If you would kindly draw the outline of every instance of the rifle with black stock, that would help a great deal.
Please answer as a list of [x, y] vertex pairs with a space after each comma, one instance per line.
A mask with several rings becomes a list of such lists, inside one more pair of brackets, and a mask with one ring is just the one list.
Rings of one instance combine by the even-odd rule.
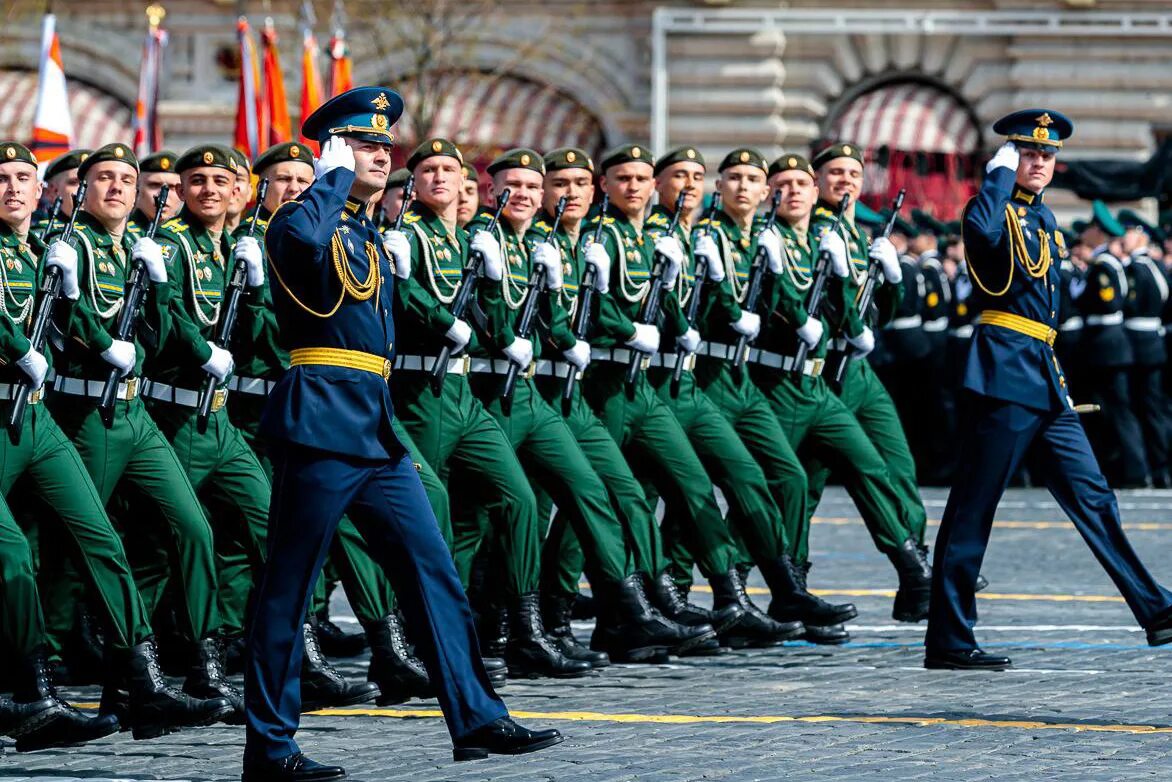
[[[229, 282], [227, 296], [219, 321], [219, 327], [214, 341], [217, 346], [227, 350], [233, 334], [241, 300], [247, 280], [247, 267], [243, 260], [237, 260]], [[216, 395], [218, 382], [214, 375], [209, 372], [200, 396], [197, 420], [197, 431], [201, 434], [206, 432]], [[263, 179], [258, 183], [256, 199], [257, 203], [246, 236], [255, 237], [259, 214], [266, 196], [269, 184], [269, 179]]]
[[44, 245], [54, 225], [59, 214], [63, 199], [63, 195], [58, 195], [55, 199], [51, 207], [47, 221], [39, 237], [41, 244]]
[[[654, 325], [658, 319], [661, 310], [664, 284], [663, 277], [668, 265], [668, 260], [657, 254], [649, 283], [649, 287], [644, 297], [638, 323]], [[632, 348], [625, 379], [628, 388], [634, 386], [645, 354]], [[680, 221], [682, 207], [688, 191], [685, 189], [680, 192], [675, 201], [673, 215], [668, 228], [664, 236], [672, 237]]]
[[[881, 265], [879, 260], [872, 258], [868, 267], [867, 275], [862, 289], [857, 299], [858, 311], [861, 318], [865, 318], [873, 300]], [[846, 369], [850, 362], [851, 356], [847, 349], [833, 352], [827, 361], [828, 368], [832, 370], [830, 374], [835, 384], [842, 384]], [[905, 191], [901, 189], [894, 200], [891, 212], [882, 232], [881, 237], [889, 238], [893, 230], [904, 200]]]
[[[56, 301], [60, 295], [63, 282], [61, 269], [53, 265], [44, 272], [40, 289], [41, 296], [31, 326], [29, 337], [32, 350], [43, 352], [48, 328]], [[11, 398], [12, 403], [7, 428], [10, 440], [14, 445], [19, 443], [23, 425], [24, 416], [29, 402], [30, 382], [27, 377], [22, 377], [17, 382]], [[74, 207], [64, 230], [59, 239], [67, 243], [72, 240], [87, 188], [87, 182], [82, 180], [74, 196], [73, 203]], [[47, 238], [47, 228], [42, 238]], [[51, 214], [50, 223], [54, 220]]]
[[[708, 258], [697, 261], [693, 275], [694, 281], [685, 317], [689, 328], [694, 327], [698, 315], [703, 286], [708, 273]], [[687, 363], [688, 355], [681, 349], [678, 353], [676, 362], [671, 379], [670, 392], [673, 397], [678, 395], [684, 369]], [[706, 216], [706, 223], [700, 236], [707, 236], [711, 231], [711, 225], [720, 209], [721, 196], [719, 192], [713, 194], [708, 212]]]
[[413, 199], [414, 187], [414, 174], [410, 174], [405, 181], [402, 187], [402, 201], [392, 229], [396, 231], [401, 231], [407, 211]]
[[[763, 248], [758, 246], [749, 274], [746, 295], [741, 309], [747, 312], [755, 312], [761, 293], [764, 276], [768, 269], [768, 262]], [[777, 213], [781, 198], [781, 190], [776, 190], [771, 198], [770, 207], [765, 223], [758, 235], [759, 236], [772, 229], [776, 221]], [[741, 368], [747, 356], [750, 337], [742, 334], [738, 339], [733, 359], [733, 368]]]
[[[819, 318], [827, 280], [831, 272], [831, 262], [830, 253], [820, 250], [809, 295], [807, 299], [807, 314], [809, 318]], [[804, 341], [799, 338], [791, 372], [799, 375], [803, 374], [804, 366], [810, 346]], [[839, 231], [846, 212], [851, 201], [850, 194], [845, 194], [840, 201], [835, 220], [830, 229], [833, 233]]]
[[[578, 318], [574, 328], [575, 338], [583, 341], [589, 333], [590, 313], [595, 286], [597, 269], [588, 263], [579, 284], [579, 291], [577, 299], [578, 311]], [[563, 408], [568, 410], [581, 371], [571, 366], [563, 390]], [[599, 214], [599, 220], [593, 236], [593, 243], [598, 243], [601, 238], [609, 203], [609, 194], [604, 194]]]
[[[133, 341], [138, 317], [146, 296], [148, 276], [145, 263], [140, 260], [132, 264], [126, 287], [122, 307], [116, 327], [114, 338], [121, 341]], [[122, 370], [116, 367], [112, 367], [104, 384], [98, 407], [100, 419], [106, 428], [111, 428], [114, 420], [114, 406]], [[145, 236], [153, 239], [161, 223], [169, 192], [170, 186], [163, 184], [155, 200], [156, 211]]]
[[[449, 312], [457, 319], [462, 319], [464, 314], [472, 300], [473, 293], [484, 264], [483, 254], [478, 251], [473, 251], [463, 271], [461, 284]], [[452, 349], [451, 344], [445, 344], [441, 350], [432, 369], [430, 382], [434, 394], [438, 396], [441, 392], [447, 372]], [[485, 228], [490, 234], [494, 232], [511, 194], [510, 190], [506, 187], [499, 196], [493, 217]]]

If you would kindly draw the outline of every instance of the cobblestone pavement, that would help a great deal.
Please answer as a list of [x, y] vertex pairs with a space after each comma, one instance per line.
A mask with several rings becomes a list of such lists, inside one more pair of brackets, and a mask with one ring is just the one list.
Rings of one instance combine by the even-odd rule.
[[[455, 764], [434, 702], [304, 717], [299, 739], [307, 753], [320, 760], [342, 762], [355, 780], [409, 780], [416, 782], [491, 780], [621, 781], [750, 780], [1131, 780], [1172, 778], [1172, 652], [1149, 649], [1121, 599], [1057, 506], [1040, 490], [1019, 490], [1006, 495], [983, 572], [992, 584], [980, 600], [982, 644], [1013, 655], [1016, 669], [1001, 673], [948, 673], [921, 669], [923, 626], [896, 625], [889, 617], [896, 577], [885, 559], [877, 554], [846, 496], [829, 492], [814, 526], [812, 587], [860, 606], [851, 644], [836, 649], [804, 645], [654, 666], [614, 666], [594, 678], [567, 682], [511, 682], [503, 692], [511, 709], [528, 724], [558, 727], [569, 736], [563, 745], [528, 757]], [[186, 731], [155, 741], [132, 742], [127, 734], [80, 748], [18, 755], [10, 748], [0, 762], [0, 778], [238, 780], [244, 730], [224, 726]], [[1164, 583], [1172, 583], [1172, 492], [1132, 492], [1120, 496], [1134, 545]], [[926, 491], [930, 518], [942, 514], [945, 492]], [[342, 669], [361, 676], [363, 661], [343, 660]], [[68, 692], [78, 701], [96, 701], [96, 691]], [[576, 625], [579, 635], [588, 638], [589, 624]]]

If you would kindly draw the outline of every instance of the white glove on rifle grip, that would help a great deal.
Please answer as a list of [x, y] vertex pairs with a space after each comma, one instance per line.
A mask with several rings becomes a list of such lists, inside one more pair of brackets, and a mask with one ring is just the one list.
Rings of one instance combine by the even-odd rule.
[[261, 287], [264, 283], [264, 273], [263, 254], [256, 238], [251, 236], [244, 236], [239, 239], [233, 249], [235, 257], [246, 264], [247, 286], [251, 288]]
[[400, 279], [406, 280], [410, 277], [411, 269], [411, 262], [410, 243], [407, 236], [402, 231], [390, 230], [384, 235], [382, 244], [385, 252], [392, 259], [394, 275]]
[[683, 261], [683, 249], [678, 239], [670, 236], [663, 236], [655, 241], [654, 249], [656, 253], [664, 257], [667, 263], [663, 273], [663, 283], [666, 288], [671, 288], [677, 280]]
[[610, 257], [603, 245], [599, 242], [590, 244], [586, 251], [585, 259], [588, 264], [595, 267], [594, 287], [599, 293], [606, 294], [609, 289], [609, 282], [611, 263]]
[[689, 328], [684, 334], [677, 338], [677, 342], [684, 352], [691, 354], [696, 352], [701, 342], [701, 338], [697, 329], [693, 328]]
[[819, 252], [825, 252], [829, 254], [831, 262], [831, 268], [834, 274], [839, 277], [846, 277], [849, 273], [849, 258], [846, 244], [841, 235], [834, 231], [827, 231], [819, 243]]
[[136, 362], [136, 350], [132, 342], [114, 339], [109, 348], [101, 353], [102, 359], [118, 369], [121, 377], [125, 376], [133, 369]]
[[742, 311], [740, 317], [730, 325], [737, 333], [753, 339], [759, 334], [761, 321], [758, 314], [746, 311]]
[[145, 236], [138, 239], [133, 246], [131, 252], [131, 258], [135, 261], [142, 261], [149, 278], [153, 283], [162, 284], [168, 281], [167, 273], [161, 247], [151, 238]]
[[483, 267], [485, 276], [492, 281], [502, 281], [504, 271], [502, 255], [500, 246], [495, 237], [487, 231], [482, 229], [475, 233], [470, 244], [470, 251], [480, 252], [484, 260]]
[[450, 353], [454, 354], [459, 353], [470, 341], [472, 334], [470, 326], [464, 321], [456, 318], [445, 334], [446, 338], [453, 343]]
[[80, 297], [80, 291], [77, 272], [78, 254], [75, 248], [63, 241], [57, 240], [50, 245], [45, 262], [46, 266], [58, 268], [62, 276], [62, 293], [67, 299], [76, 300]]
[[705, 262], [705, 273], [708, 280], [718, 284], [725, 279], [725, 269], [715, 240], [709, 234], [704, 234], [696, 240], [693, 253], [697, 259], [703, 258]]
[[17, 366], [29, 377], [31, 390], [35, 391], [43, 387], [48, 370], [48, 362], [42, 353], [30, 348], [28, 352], [16, 362]]
[[817, 346], [821, 340], [824, 332], [824, 327], [820, 319], [815, 317], [808, 317], [805, 324], [797, 329], [797, 335], [808, 347], [813, 348]]
[[784, 272], [784, 257], [781, 246], [781, 240], [775, 228], [762, 232], [758, 239], [758, 246], [765, 251], [769, 271], [776, 276]]
[[567, 362], [574, 366], [577, 370], [582, 371], [587, 367], [591, 359], [591, 349], [590, 344], [582, 340], [577, 340], [572, 347], [564, 351], [563, 354]]
[[862, 357], [872, 352], [875, 346], [875, 341], [873, 333], [870, 328], [865, 326], [862, 332], [857, 336], [853, 338], [847, 336], [847, 342], [855, 348], [857, 357]]
[[631, 348], [641, 353], [652, 355], [659, 351], [660, 333], [656, 326], [648, 324], [634, 323], [635, 333], [626, 343]]
[[230, 352], [210, 342], [206, 342], [211, 351], [211, 356], [200, 368], [212, 375], [219, 382], [223, 382], [232, 372], [234, 368], [234, 359]]
[[547, 289], [556, 291], [563, 287], [563, 274], [561, 254], [558, 248], [550, 242], [543, 242], [534, 248], [533, 263], [541, 265], [545, 271], [545, 282]]
[[533, 360], [533, 343], [528, 339], [518, 337], [502, 350], [510, 361], [523, 369], [527, 369]]
[[881, 236], [873, 241], [869, 253], [869, 257], [876, 260], [880, 263], [885, 280], [891, 284], [899, 284], [903, 279], [902, 269], [896, 249], [888, 238]]

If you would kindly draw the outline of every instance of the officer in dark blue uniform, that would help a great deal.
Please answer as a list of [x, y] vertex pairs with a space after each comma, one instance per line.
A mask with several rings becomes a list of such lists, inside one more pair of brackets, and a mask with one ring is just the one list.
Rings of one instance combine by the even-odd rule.
[[248, 639], [245, 695], [248, 727], [243, 782], [344, 779], [344, 769], [315, 763], [302, 755], [294, 739], [300, 709], [301, 623], [335, 529], [344, 512], [357, 525], [392, 582], [454, 739], [456, 760], [533, 751], [562, 741], [558, 731], [531, 732], [513, 723], [492, 688], [480, 660], [471, 614], [454, 566], [413, 463], [392, 430], [393, 409], [388, 383], [395, 338], [392, 312], [394, 278], [374, 223], [366, 216], [366, 203], [383, 190], [391, 165], [392, 126], [402, 112], [402, 99], [390, 89], [364, 86], [335, 97], [306, 119], [302, 131], [322, 144], [314, 185], [273, 214], [266, 235], [275, 313], [291, 366], [271, 393], [261, 421], [261, 432], [270, 442], [274, 474], [266, 566], [258, 578]]
[[969, 272], [974, 285], [971, 304], [979, 314], [963, 380], [970, 406], [959, 468], [937, 538], [925, 662], [926, 668], [1003, 670], [1011, 665], [1009, 658], [985, 653], [977, 647], [972, 629], [977, 619], [974, 589], [999, 500], [1020, 460], [1030, 451], [1033, 470], [1065, 510], [1127, 602], [1153, 646], [1172, 642], [1172, 594], [1151, 577], [1123, 533], [1116, 500], [1097, 464], [1067, 390], [1066, 380], [1053, 352], [1058, 315], [1061, 245], [1053, 239], [1058, 229], [1052, 212], [1043, 204], [1043, 191], [1052, 179], [1056, 154], [1072, 131], [1072, 123], [1058, 112], [1031, 108], [1002, 118], [993, 128], [1010, 139], [990, 161], [982, 188], [965, 209], [963, 229]]

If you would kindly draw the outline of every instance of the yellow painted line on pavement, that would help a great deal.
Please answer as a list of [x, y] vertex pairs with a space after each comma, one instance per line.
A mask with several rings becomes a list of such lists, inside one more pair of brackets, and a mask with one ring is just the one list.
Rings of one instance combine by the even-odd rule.
[[[1069, 521], [1065, 520], [1059, 521], [997, 520], [993, 523], [994, 528], [1013, 529], [1047, 530], [1054, 529], [1071, 529], [1074, 525]], [[1134, 531], [1163, 531], [1172, 530], [1172, 522], [1124, 522], [1123, 526], [1125, 530]], [[838, 526], [862, 525], [862, 520], [857, 517], [829, 517], [813, 516], [811, 522], [815, 524]], [[940, 526], [940, 519], [928, 519], [928, 526]]]
[[[1028, 593], [995, 593], [981, 592], [976, 596], [981, 600], [1008, 601], [1030, 601], [1072, 603], [1120, 603], [1125, 602], [1121, 596], [1109, 595], [1036, 594]], [[895, 589], [810, 589], [810, 593], [824, 597], [873, 597], [894, 598], [897, 593]], [[768, 588], [760, 587], [747, 587], [746, 592], [751, 595], [760, 596], [767, 596], [771, 594]], [[712, 593], [711, 587], [704, 584], [695, 584], [690, 589], [695, 592]], [[589, 589], [589, 583], [583, 582], [578, 585], [583, 589]]]
[[[787, 716], [776, 715], [760, 716], [613, 713], [585, 711], [575, 712], [544, 712], [515, 710], [510, 712], [512, 717], [523, 719], [649, 724], [771, 724], [794, 723], [830, 723], [929, 726], [939, 725], [965, 727], [1035, 730], [1067, 730], [1077, 732], [1102, 732], [1140, 734], [1172, 734], [1172, 727], [1148, 725], [1076, 723], [1053, 723], [1023, 720], [995, 720], [975, 718], [957, 719], [922, 717], [827, 715]], [[401, 719], [442, 718], [442, 712], [437, 709], [398, 709], [330, 708], [309, 713], [318, 716], [371, 716]]]

